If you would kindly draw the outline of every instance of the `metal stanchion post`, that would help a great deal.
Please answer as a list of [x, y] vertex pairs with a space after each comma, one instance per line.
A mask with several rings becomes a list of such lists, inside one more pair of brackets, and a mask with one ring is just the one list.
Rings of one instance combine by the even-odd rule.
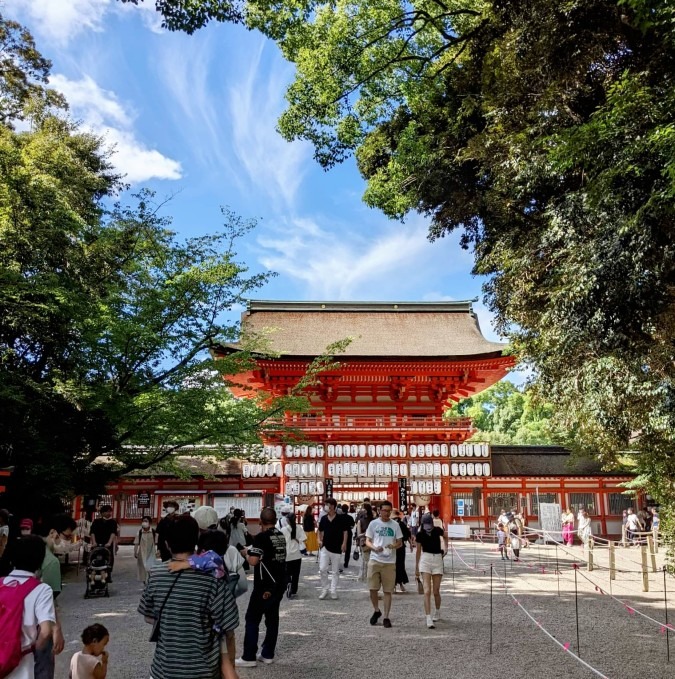
[[454, 557], [454, 544], [453, 546], [450, 542], [451, 560], [452, 576], [452, 580], [453, 594], [455, 591], [455, 578]]
[[579, 641], [580, 637], [579, 632], [579, 622], [578, 599], [578, 595], [577, 572], [577, 568], [574, 569], [575, 581], [575, 603], [576, 625], [577, 647], [577, 655], [581, 658], [580, 649], [580, 645]]
[[489, 653], [492, 654], [493, 638], [493, 567], [492, 563], [490, 566], [490, 630], [490, 640]]

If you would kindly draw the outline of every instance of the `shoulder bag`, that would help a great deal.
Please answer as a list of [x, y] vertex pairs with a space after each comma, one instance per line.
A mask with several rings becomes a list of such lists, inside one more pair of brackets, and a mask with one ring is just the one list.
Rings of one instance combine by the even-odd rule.
[[177, 582], [183, 571], [179, 571], [172, 584], [161, 606], [156, 619], [154, 621], [149, 641], [152, 642], [158, 642], [160, 638], [160, 626], [161, 616], [164, 608]]

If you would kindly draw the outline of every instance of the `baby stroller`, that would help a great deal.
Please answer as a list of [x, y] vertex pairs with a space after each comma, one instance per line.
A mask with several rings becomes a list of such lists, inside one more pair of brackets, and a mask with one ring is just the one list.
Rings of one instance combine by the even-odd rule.
[[104, 547], [94, 547], [89, 554], [89, 559], [86, 571], [86, 591], [84, 597], [86, 599], [99, 596], [109, 597], [109, 593], [108, 586], [112, 571], [111, 564], [111, 555], [108, 549]]

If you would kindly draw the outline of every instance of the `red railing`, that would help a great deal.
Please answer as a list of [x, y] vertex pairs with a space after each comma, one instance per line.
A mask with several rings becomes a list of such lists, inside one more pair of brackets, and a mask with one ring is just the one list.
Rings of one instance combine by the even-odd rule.
[[408, 429], [421, 430], [439, 429], [444, 430], [468, 430], [472, 428], [471, 418], [465, 417], [446, 418], [439, 416], [416, 417], [408, 415], [399, 416], [395, 415], [368, 416], [334, 415], [329, 417], [322, 415], [317, 416], [309, 415], [289, 415], [282, 421], [285, 426], [315, 431], [340, 429], [345, 430], [358, 430], [367, 431], [372, 430], [383, 431]]

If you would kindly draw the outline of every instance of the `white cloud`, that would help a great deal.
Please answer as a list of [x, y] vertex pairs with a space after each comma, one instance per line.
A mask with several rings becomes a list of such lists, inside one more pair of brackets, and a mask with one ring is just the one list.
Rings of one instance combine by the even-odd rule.
[[266, 40], [245, 35], [236, 49], [230, 45], [231, 55], [225, 64], [220, 58], [223, 52], [207, 32], [199, 41], [187, 43], [184, 37], [172, 35], [163, 45], [157, 65], [159, 75], [176, 105], [174, 113], [183, 130], [189, 145], [199, 162], [216, 175], [225, 175], [242, 193], [269, 198], [273, 208], [280, 212], [293, 211], [305, 171], [312, 161], [309, 146], [303, 143], [287, 143], [276, 130], [277, 119], [284, 107], [284, 91], [290, 76], [290, 67], [279, 54], [265, 53]]
[[182, 176], [180, 163], [147, 146], [137, 138], [133, 128], [134, 116], [112, 91], [102, 89], [91, 77], [85, 76], [79, 80], [71, 80], [59, 73], [50, 77], [50, 85], [65, 96], [75, 117], [81, 119], [85, 127], [100, 135], [104, 136], [108, 143], [116, 149], [111, 159], [116, 168], [125, 175], [127, 181], [134, 183], [155, 179], [177, 180]]
[[313, 299], [382, 299], [403, 298], [421, 279], [448, 271], [452, 266], [446, 259], [444, 249], [427, 241], [427, 226], [420, 220], [404, 225], [387, 221], [377, 236], [377, 228], [372, 227], [373, 236], [368, 238], [347, 228], [345, 224], [331, 224], [323, 228], [314, 220], [307, 218], [282, 219], [256, 240], [262, 249], [259, 259], [264, 266], [301, 283]]
[[104, 17], [113, 3], [117, 4], [116, 0], [5, 0], [4, 7], [5, 12], [17, 16], [22, 20], [30, 22], [40, 36], [53, 43], [64, 46], [81, 33], [87, 31], [100, 32], [104, 30]]
[[301, 142], [288, 142], [281, 137], [276, 128], [278, 119], [284, 107], [284, 93], [289, 80], [290, 68], [280, 57], [275, 58], [270, 68], [260, 68], [266, 42], [262, 40], [256, 56], [251, 59], [249, 67], [243, 78], [230, 88], [228, 108], [231, 116], [233, 149], [239, 161], [248, 174], [249, 181], [260, 189], [264, 189], [268, 195], [282, 207], [292, 207], [311, 155], [309, 145]]

